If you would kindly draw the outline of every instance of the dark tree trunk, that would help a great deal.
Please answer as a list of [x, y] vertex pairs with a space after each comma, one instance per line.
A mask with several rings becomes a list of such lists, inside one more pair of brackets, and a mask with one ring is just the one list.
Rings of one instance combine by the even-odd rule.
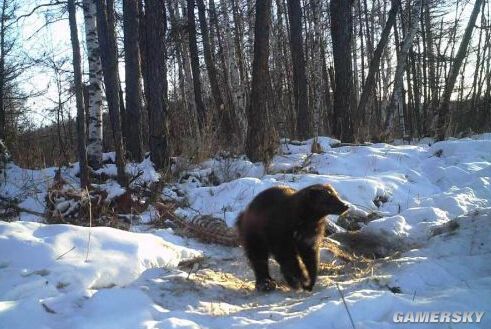
[[420, 105], [421, 97], [421, 82], [419, 73], [417, 69], [416, 60], [416, 56], [414, 51], [410, 49], [411, 66], [411, 70], [413, 81], [412, 88], [413, 86], [414, 108], [414, 120], [415, 126], [413, 129], [416, 137], [420, 137], [425, 131], [423, 122], [421, 119]]
[[[145, 89], [147, 84], [148, 78], [147, 76], [148, 72], [147, 66], [146, 43], [146, 21], [143, 0], [139, 0], [139, 43], [141, 63], [141, 68], [144, 88]], [[146, 96], [146, 91], [145, 94]]]
[[108, 17], [113, 16], [113, 12], [112, 1], [108, 1], [108, 7], [105, 0], [97, 1], [97, 22], [99, 41], [101, 52], [101, 56], [106, 94], [113, 137], [115, 150], [116, 154], [117, 178], [119, 184], [126, 186], [128, 182], [125, 172], [125, 155], [121, 128], [120, 109], [119, 81], [118, 68], [117, 45], [116, 41], [115, 26], [108, 23]]
[[5, 142], [6, 134], [6, 123], [5, 99], [5, 55], [6, 51], [5, 38], [6, 27], [5, 26], [6, 18], [5, 20], [6, 12], [6, 7], [8, 1], [4, 0], [2, 4], [2, 10], [0, 18], [0, 142]]
[[437, 140], [443, 140], [446, 135], [448, 115], [450, 104], [450, 98], [462, 64], [467, 52], [468, 47], [477, 18], [480, 11], [483, 0], [476, 0], [470, 18], [460, 45], [445, 85], [445, 87], [439, 109], [438, 113], [436, 134]]
[[288, 14], [290, 26], [290, 45], [293, 67], [293, 82], [296, 119], [296, 130], [295, 134], [298, 139], [306, 139], [313, 136], [312, 123], [312, 117], [309, 108], [307, 90], [307, 81], [305, 69], [305, 64], [302, 31], [302, 12], [300, 0], [288, 0]]
[[129, 128], [127, 134], [128, 138], [127, 143], [128, 152], [131, 159], [137, 161], [141, 161], [143, 157], [143, 150], [141, 132], [141, 124], [142, 102], [143, 97], [142, 92], [139, 40], [139, 12], [137, 0], [123, 0], [124, 35], [125, 65], [126, 99], [127, 122], [131, 123], [131, 128]]
[[269, 112], [269, 98], [270, 82], [268, 61], [269, 57], [269, 36], [271, 21], [271, 0], [256, 0], [256, 13], [254, 33], [254, 53], [252, 79], [251, 101], [248, 110], [248, 125], [246, 145], [246, 153], [251, 161], [261, 161], [268, 162], [274, 154], [276, 148], [274, 126], [270, 123]]
[[149, 144], [151, 155], [151, 159], [157, 168], [163, 168], [167, 167], [169, 163], [167, 121], [167, 111], [166, 104], [164, 100], [166, 87], [164, 39], [165, 23], [165, 5], [164, 1], [156, 0], [145, 0], [145, 26], [148, 26], [147, 30], [145, 43], [146, 65], [148, 72], [146, 79], [147, 85], [145, 86], [147, 99], [148, 116], [149, 124]]
[[196, 108], [198, 116], [198, 121], [200, 129], [203, 129], [206, 123], [206, 112], [202, 96], [202, 91], [199, 60], [197, 43], [196, 32], [196, 27], [194, 11], [195, 4], [194, 0], [187, 0], [187, 17], [188, 27], [189, 45], [191, 61], [191, 66], [193, 78], [194, 94], [195, 96]]
[[352, 0], [332, 0], [330, 4], [331, 26], [331, 32], [333, 47], [333, 54], [335, 74], [334, 99], [334, 116], [333, 129], [334, 135], [344, 141], [350, 142], [354, 140], [351, 115], [351, 100], [353, 96], [352, 57], [351, 49], [352, 41]]
[[78, 154], [80, 170], [80, 182], [82, 190], [90, 185], [87, 160], [86, 141], [85, 116], [85, 111], [82, 80], [81, 61], [80, 48], [78, 36], [78, 31], [76, 19], [76, 13], [75, 0], [68, 0], [68, 6], [69, 20], [71, 41], [73, 57], [74, 78], [77, 110], [77, 127], [78, 149]]

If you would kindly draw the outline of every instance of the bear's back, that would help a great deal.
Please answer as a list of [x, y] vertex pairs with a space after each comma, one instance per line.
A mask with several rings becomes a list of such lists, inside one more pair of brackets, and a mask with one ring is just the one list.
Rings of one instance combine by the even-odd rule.
[[288, 203], [291, 196], [295, 194], [296, 190], [292, 188], [285, 186], [277, 186], [275, 187], [269, 188], [259, 193], [252, 201], [248, 206], [248, 210], [255, 212], [266, 212], [272, 209], [277, 209], [278, 207], [285, 206], [285, 203]]

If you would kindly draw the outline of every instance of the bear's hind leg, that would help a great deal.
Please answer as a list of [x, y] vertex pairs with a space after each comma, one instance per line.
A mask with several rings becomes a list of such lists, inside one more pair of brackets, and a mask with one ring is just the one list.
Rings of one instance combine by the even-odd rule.
[[268, 263], [269, 253], [266, 244], [258, 239], [251, 240], [247, 242], [245, 247], [247, 256], [254, 273], [256, 281], [255, 286], [256, 290], [261, 291], [271, 291], [276, 289], [276, 282], [270, 277], [269, 272]]

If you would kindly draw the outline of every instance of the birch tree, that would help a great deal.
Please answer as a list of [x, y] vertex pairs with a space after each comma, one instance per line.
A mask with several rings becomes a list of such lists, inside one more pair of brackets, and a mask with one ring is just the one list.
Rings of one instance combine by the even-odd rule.
[[102, 166], [103, 138], [103, 106], [102, 83], [103, 79], [99, 45], [96, 22], [97, 17], [96, 4], [95, 0], [83, 0], [83, 5], [85, 34], [88, 62], [89, 75], [88, 94], [87, 104], [88, 108], [88, 136], [87, 153], [89, 166], [96, 170]]

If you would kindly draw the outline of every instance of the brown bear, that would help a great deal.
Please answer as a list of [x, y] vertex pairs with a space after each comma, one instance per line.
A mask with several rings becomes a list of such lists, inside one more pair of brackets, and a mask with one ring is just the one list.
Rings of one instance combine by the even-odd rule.
[[267, 189], [258, 194], [239, 216], [236, 224], [240, 239], [255, 275], [257, 291], [270, 291], [276, 289], [276, 282], [269, 276], [268, 259], [271, 254], [279, 264], [283, 275], [289, 286], [294, 289], [302, 288], [311, 292], [317, 278], [319, 255], [319, 244], [324, 232], [325, 221], [324, 217], [329, 214], [343, 214], [349, 207], [338, 196], [334, 189], [329, 185], [316, 184], [297, 191], [291, 187], [280, 186]]

